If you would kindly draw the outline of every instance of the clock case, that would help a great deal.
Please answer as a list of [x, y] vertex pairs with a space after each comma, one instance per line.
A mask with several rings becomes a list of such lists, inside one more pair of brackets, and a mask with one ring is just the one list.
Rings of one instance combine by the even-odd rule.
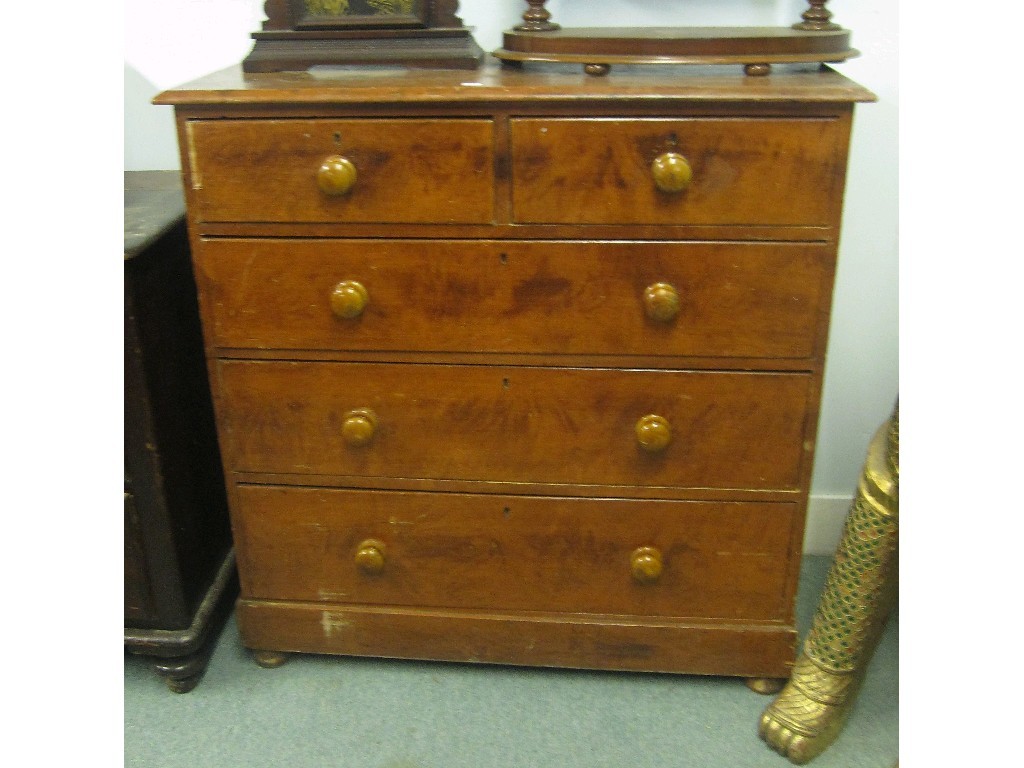
[[385, 65], [440, 69], [476, 69], [482, 61], [484, 54], [458, 16], [458, 0], [418, 0], [412, 4], [409, 13], [324, 15], [309, 13], [306, 0], [267, 0], [263, 8], [267, 18], [260, 31], [253, 33], [254, 47], [242, 63], [243, 72], [253, 73], [304, 70], [317, 65]]

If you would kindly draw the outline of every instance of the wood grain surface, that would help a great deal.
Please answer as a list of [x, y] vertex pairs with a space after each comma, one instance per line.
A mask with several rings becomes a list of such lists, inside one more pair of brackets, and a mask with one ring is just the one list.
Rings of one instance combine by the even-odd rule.
[[[489, 120], [346, 120], [237, 120], [188, 123], [189, 163], [196, 215], [206, 221], [373, 222], [432, 222], [483, 223], [493, 220], [493, 127]], [[342, 196], [325, 196], [317, 185], [316, 173], [325, 159], [334, 155], [346, 157], [355, 167], [359, 176], [352, 191]]]
[[[342, 603], [756, 620], [785, 619], [785, 575], [796, 504], [717, 503], [309, 489], [246, 485], [239, 488], [240, 530], [247, 558], [246, 597]], [[630, 552], [644, 546], [658, 548], [665, 568], [656, 583], [640, 584], [630, 576]], [[383, 542], [384, 564], [380, 574], [364, 574], [353, 560], [358, 547], [366, 538]]]
[[[221, 360], [216, 373], [223, 399], [222, 432], [237, 471], [532, 482], [786, 489], [797, 485], [803, 454], [802, 435], [810, 383], [808, 375], [520, 367], [246, 361]], [[673, 440], [662, 453], [650, 454], [638, 447], [634, 428], [640, 418], [653, 412], [671, 423]], [[380, 423], [371, 443], [353, 449], [342, 439], [345, 414], [356, 408], [372, 408]]]
[[795, 658], [797, 636], [793, 627], [775, 624], [737, 624], [588, 616], [577, 614], [550, 614], [414, 609], [275, 601], [239, 600], [236, 615], [243, 643], [252, 648], [383, 657], [634, 671], [788, 678]]
[[153, 103], [186, 106], [211, 106], [221, 110], [237, 105], [261, 108], [277, 105], [301, 105], [314, 111], [323, 111], [333, 104], [400, 105], [405, 106], [439, 104], [450, 110], [464, 104], [525, 103], [559, 103], [559, 112], [569, 112], [590, 102], [627, 104], [631, 108], [648, 103], [658, 104], [663, 110], [690, 103], [710, 106], [739, 102], [768, 105], [798, 103], [802, 105], [847, 104], [877, 100], [874, 94], [835, 71], [813, 64], [778, 68], [778, 76], [767, 78], [748, 78], [737, 68], [686, 66], [616, 68], [610, 78], [585, 77], [576, 66], [534, 66], [528, 71], [514, 71], [492, 62], [474, 72], [404, 69], [384, 71], [354, 69], [272, 73], [256, 75], [245, 74], [237, 64], [160, 93]]
[[[369, 69], [245, 75], [236, 66], [160, 95], [155, 102], [176, 105], [196, 278], [243, 591], [237, 614], [243, 643], [252, 649], [784, 678], [795, 659], [794, 601], [814, 447], [853, 105], [875, 96], [826, 67], [777, 66], [770, 77], [747, 77], [737, 68], [615, 66], [607, 77], [587, 77], [577, 67], [531, 64], [527, 72], [488, 66], [475, 71]], [[320, 191], [318, 169], [330, 156], [336, 173], [334, 195]]]
[[[214, 343], [225, 348], [534, 353], [789, 358], [810, 358], [816, 350], [816, 322], [830, 278], [830, 249], [822, 244], [447, 241], [443, 240], [219, 239], [205, 243], [196, 260], [196, 272], [211, 306], [209, 321]], [[366, 288], [370, 301], [356, 318], [340, 318], [331, 312], [330, 292], [340, 281], [356, 281]], [[670, 283], [679, 294], [680, 314], [668, 321], [651, 320], [647, 313], [644, 290], [655, 283]]]
[[[822, 225], [831, 220], [841, 194], [845, 165], [839, 151], [845, 130], [838, 119], [632, 119], [516, 119], [511, 122], [514, 220], [525, 223], [623, 224], [677, 224]], [[659, 155], [672, 151], [683, 155], [692, 166], [693, 179], [686, 190], [676, 193], [661, 192], [653, 182], [651, 164]]]

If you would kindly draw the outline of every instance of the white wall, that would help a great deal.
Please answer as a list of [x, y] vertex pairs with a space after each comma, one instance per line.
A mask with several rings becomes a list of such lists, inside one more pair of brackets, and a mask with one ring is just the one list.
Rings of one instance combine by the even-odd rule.
[[[857, 107], [848, 178], [843, 230], [812, 496], [813, 500], [806, 547], [811, 552], [831, 552], [838, 538], [846, 503], [854, 491], [869, 438], [891, 409], [898, 391], [897, 232], [898, 200], [897, 153], [898, 116], [896, 7], [892, 0], [832, 0], [828, 6], [837, 22], [853, 31], [853, 44], [863, 55], [835, 68], [877, 93], [879, 102]], [[250, 33], [260, 28], [263, 0], [125, 0], [125, 170], [179, 168], [171, 110], [148, 103], [157, 92], [241, 61], [251, 48]], [[547, 5], [555, 20], [566, 26], [784, 25], [797, 20], [807, 4], [799, 0], [550, 0]], [[522, 0], [461, 0], [461, 16], [485, 51], [500, 47], [502, 30], [516, 23], [527, 6]]]

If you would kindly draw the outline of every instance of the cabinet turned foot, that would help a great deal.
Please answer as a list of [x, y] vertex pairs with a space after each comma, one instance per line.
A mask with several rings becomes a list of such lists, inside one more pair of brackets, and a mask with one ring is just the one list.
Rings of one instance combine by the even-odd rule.
[[169, 690], [174, 693], [184, 694], [193, 690], [202, 678], [203, 674], [201, 673], [181, 678], [166, 677], [165, 682]]
[[748, 688], [757, 693], [765, 695], [771, 695], [779, 692], [786, 683], [786, 679], [774, 678], [747, 678], [745, 682]]
[[273, 651], [257, 650], [251, 650], [252, 656], [256, 664], [264, 668], [275, 668], [279, 667], [285, 663], [287, 659], [287, 654]]
[[162, 678], [170, 691], [176, 693], [187, 693], [193, 690], [204, 677], [212, 651], [212, 644], [208, 643], [195, 653], [179, 657], [162, 658], [155, 661], [154, 670]]

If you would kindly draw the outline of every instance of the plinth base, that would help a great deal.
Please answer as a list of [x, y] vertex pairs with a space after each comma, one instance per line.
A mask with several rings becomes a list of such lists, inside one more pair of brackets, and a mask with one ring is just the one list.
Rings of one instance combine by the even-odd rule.
[[325, 31], [278, 31], [253, 33], [255, 43], [252, 52], [242, 61], [243, 71], [250, 73], [291, 71], [303, 71], [316, 65], [389, 65], [431, 69], [477, 69], [485, 56], [466, 28], [425, 30], [392, 30], [376, 35], [367, 32]]
[[180, 630], [146, 629], [124, 628], [124, 648], [133, 655], [148, 657], [154, 663], [154, 671], [164, 679], [169, 689], [176, 693], [185, 693], [193, 690], [205, 673], [209, 660], [238, 593], [238, 581], [233, 550], [229, 550], [201, 601], [188, 628]]

